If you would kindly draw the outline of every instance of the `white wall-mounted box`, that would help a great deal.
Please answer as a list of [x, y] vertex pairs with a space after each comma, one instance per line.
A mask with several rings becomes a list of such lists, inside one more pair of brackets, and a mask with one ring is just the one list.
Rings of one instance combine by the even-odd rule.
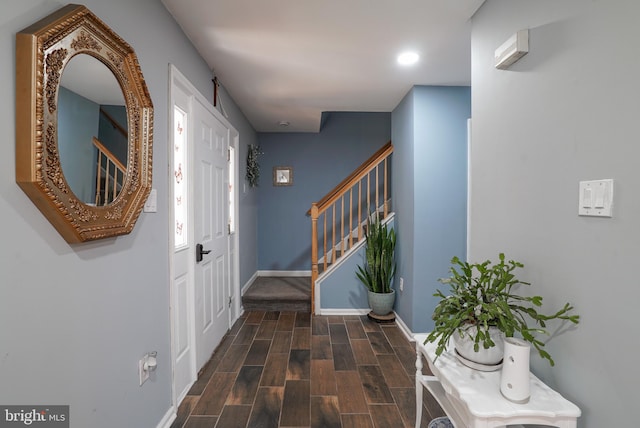
[[495, 61], [495, 68], [500, 69], [506, 69], [529, 52], [529, 33], [528, 29], [518, 31], [512, 36], [496, 50], [494, 55]]

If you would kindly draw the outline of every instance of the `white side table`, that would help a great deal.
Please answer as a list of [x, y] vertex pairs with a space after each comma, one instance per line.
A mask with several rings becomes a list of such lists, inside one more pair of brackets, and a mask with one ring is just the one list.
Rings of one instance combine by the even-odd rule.
[[[552, 426], [563, 428], [575, 428], [581, 412], [579, 408], [546, 385], [531, 373], [530, 398], [527, 404], [516, 404], [503, 397], [500, 391], [500, 371], [486, 372], [475, 370], [465, 366], [449, 351], [445, 351], [434, 364], [436, 343], [423, 344], [428, 334], [416, 334], [415, 338], [416, 342], [416, 428], [420, 427], [422, 415], [422, 402], [423, 386], [429, 390], [446, 413], [456, 428], [495, 428], [518, 424], [534, 424]], [[426, 376], [422, 374], [423, 365], [421, 355], [424, 355], [434, 376]]]

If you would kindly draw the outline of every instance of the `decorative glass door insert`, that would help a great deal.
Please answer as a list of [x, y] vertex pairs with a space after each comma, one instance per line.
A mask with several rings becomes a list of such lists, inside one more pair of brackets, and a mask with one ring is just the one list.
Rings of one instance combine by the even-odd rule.
[[186, 178], [188, 177], [186, 169], [188, 165], [187, 160], [187, 114], [178, 107], [174, 105], [174, 161], [173, 184], [175, 227], [175, 237], [174, 241], [176, 249], [186, 246], [188, 235], [187, 231], [188, 199]]

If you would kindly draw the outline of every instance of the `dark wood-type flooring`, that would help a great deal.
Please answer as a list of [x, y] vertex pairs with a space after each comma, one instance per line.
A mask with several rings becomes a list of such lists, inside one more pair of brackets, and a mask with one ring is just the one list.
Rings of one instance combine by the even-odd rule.
[[[363, 316], [315, 316], [302, 312], [266, 312], [252, 311], [244, 314], [225, 337], [182, 403], [172, 428], [213, 428], [256, 427], [378, 428], [413, 427], [415, 418], [415, 349], [395, 324], [378, 324]], [[431, 419], [445, 414], [425, 389], [423, 404], [423, 428]]]

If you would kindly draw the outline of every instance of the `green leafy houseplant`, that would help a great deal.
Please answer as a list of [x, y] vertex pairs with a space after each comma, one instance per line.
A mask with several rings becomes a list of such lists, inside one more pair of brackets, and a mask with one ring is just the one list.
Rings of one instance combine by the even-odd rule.
[[249, 183], [250, 187], [257, 187], [259, 182], [260, 174], [260, 166], [258, 161], [258, 157], [261, 153], [260, 151], [260, 147], [256, 145], [249, 145], [248, 149], [247, 158], [246, 178]]
[[542, 305], [543, 298], [539, 296], [523, 296], [516, 293], [516, 288], [521, 285], [531, 285], [518, 279], [513, 272], [517, 268], [523, 268], [523, 264], [512, 260], [506, 261], [503, 253], [499, 255], [499, 262], [494, 264], [488, 260], [482, 263], [474, 264], [463, 262], [457, 257], [452, 258], [451, 277], [438, 280], [450, 287], [450, 295], [446, 295], [438, 289], [434, 296], [441, 299], [434, 310], [432, 318], [435, 322], [434, 330], [429, 334], [425, 342], [437, 342], [436, 355], [441, 355], [453, 334], [470, 334], [474, 344], [474, 349], [477, 353], [481, 345], [486, 349], [496, 345], [489, 334], [489, 327], [495, 326], [507, 337], [512, 337], [517, 333], [534, 346], [541, 357], [547, 360], [553, 366], [554, 362], [549, 353], [544, 350], [544, 343], [535, 336], [539, 334], [550, 335], [546, 328], [546, 321], [556, 319], [568, 321], [575, 324], [579, 323], [579, 315], [569, 315], [574, 308], [567, 302], [561, 310], [551, 315], [542, 314], [537, 311]]
[[396, 242], [396, 235], [394, 229], [389, 229], [386, 223], [382, 223], [377, 212], [368, 217], [365, 234], [366, 241], [364, 266], [357, 266], [357, 270], [356, 274], [359, 279], [369, 291], [376, 293], [392, 293], [391, 285], [395, 272], [396, 267], [394, 255]]

